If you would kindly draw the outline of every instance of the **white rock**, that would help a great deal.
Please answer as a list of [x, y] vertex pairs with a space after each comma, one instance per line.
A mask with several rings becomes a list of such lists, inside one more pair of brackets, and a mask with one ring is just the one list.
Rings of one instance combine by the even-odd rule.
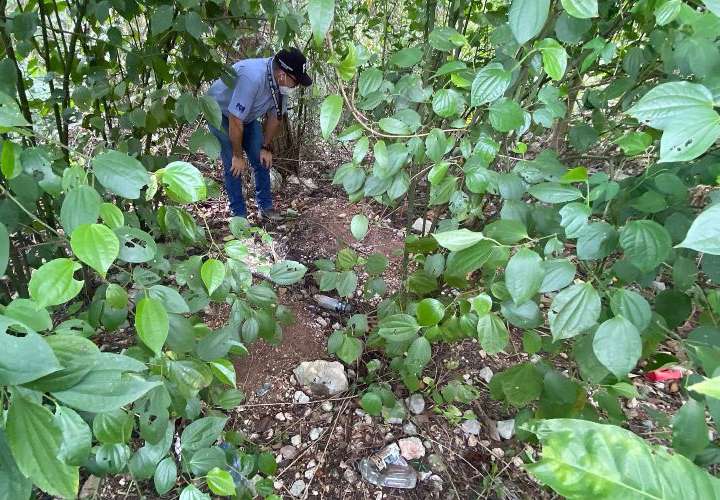
[[318, 188], [317, 184], [315, 183], [313, 179], [309, 178], [301, 178], [300, 180], [305, 187], [313, 190]]
[[348, 482], [352, 484], [354, 484], [357, 480], [357, 473], [353, 470], [349, 468], [347, 469], [346, 469], [343, 475], [344, 479]]
[[320, 316], [316, 318], [316, 323], [323, 328], [328, 326], [328, 321], [324, 318]]
[[292, 485], [290, 489], [290, 493], [295, 497], [300, 497], [303, 493], [305, 491], [306, 485], [304, 481], [302, 480], [296, 480]]
[[297, 185], [300, 184], [300, 180], [299, 177], [295, 175], [292, 175], [288, 177], [287, 180], [288, 183]]
[[476, 447], [478, 444], [478, 439], [474, 436], [470, 435], [468, 439], [468, 446], [471, 447]]
[[300, 446], [302, 442], [302, 438], [300, 434], [296, 434], [298, 435], [294, 435], [291, 439], [291, 442], [293, 446], [298, 447]]
[[427, 233], [430, 229], [432, 222], [428, 220], [421, 218], [417, 218], [414, 222], [412, 226], [413, 232], [423, 234], [423, 223], [425, 226], [425, 233]]
[[419, 393], [414, 393], [408, 398], [407, 402], [407, 406], [410, 411], [415, 414], [420, 414], [424, 411], [425, 407], [425, 402], [423, 396]]
[[502, 459], [505, 455], [505, 451], [500, 448], [493, 448], [491, 451], [493, 455], [497, 458]]
[[320, 428], [312, 428], [309, 434], [310, 440], [314, 441], [318, 439], [322, 433], [322, 429]]
[[653, 281], [652, 284], [653, 288], [657, 291], [664, 291], [666, 288], [666, 284], [663, 282], [657, 281]]
[[304, 474], [305, 478], [309, 480], [311, 480], [314, 476], [316, 472], [317, 468], [316, 467], [312, 467], [314, 468], [307, 469]]
[[323, 411], [328, 412], [332, 411], [333, 407], [332, 403], [330, 401], [326, 401], [322, 403], [321, 408]]
[[493, 378], [494, 374], [491, 368], [487, 367], [483, 367], [479, 372], [479, 377], [487, 383], [490, 383], [491, 379]]
[[318, 361], [304, 362], [294, 369], [293, 372], [300, 385], [309, 387], [317, 395], [335, 395], [348, 389], [348, 382], [344, 367], [341, 363], [322, 360], [316, 360]]
[[295, 446], [289, 445], [285, 445], [287, 446], [283, 446], [280, 450], [280, 453], [284, 459], [292, 460], [293, 459], [297, 456], [298, 452], [297, 448]]
[[294, 394], [293, 399], [294, 403], [299, 404], [306, 404], [310, 402], [310, 399], [304, 392], [300, 391], [296, 391]]
[[479, 435], [481, 426], [479, 422], [475, 419], [471, 419], [463, 422], [461, 428], [466, 434], [475, 435]]
[[398, 443], [402, 457], [408, 460], [412, 460], [422, 458], [425, 454], [425, 449], [420, 439], [416, 437], [409, 437], [398, 440]]
[[275, 419], [279, 421], [285, 421], [286, 419], [284, 413], [280, 412], [281, 413], [276, 414]]
[[417, 428], [414, 423], [408, 422], [403, 427], [403, 431], [406, 435], [411, 436], [413, 436], [417, 434]]
[[508, 419], [510, 420], [497, 421], [496, 424], [497, 430], [499, 434], [502, 439], [510, 439], [514, 435], [515, 429], [515, 419]]

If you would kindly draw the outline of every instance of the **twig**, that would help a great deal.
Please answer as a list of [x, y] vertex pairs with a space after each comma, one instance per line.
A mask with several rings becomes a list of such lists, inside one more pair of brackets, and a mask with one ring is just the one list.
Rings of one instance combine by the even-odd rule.
[[342, 401], [356, 398], [358, 396], [352, 395], [344, 397], [337, 398], [333, 398], [321, 400], [315, 400], [304, 403], [296, 402], [261, 403], [241, 405], [239, 408], [266, 407], [271, 406], [280, 406], [303, 405], [307, 405], [327, 402], [336, 401]]

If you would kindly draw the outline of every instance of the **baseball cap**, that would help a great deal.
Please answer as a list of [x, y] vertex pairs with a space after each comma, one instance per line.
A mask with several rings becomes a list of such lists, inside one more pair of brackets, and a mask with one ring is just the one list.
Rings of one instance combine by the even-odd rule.
[[312, 84], [312, 80], [306, 72], [307, 59], [299, 49], [293, 47], [284, 49], [283, 49], [276, 54], [275, 58], [281, 69], [294, 78], [300, 85], [309, 86]]

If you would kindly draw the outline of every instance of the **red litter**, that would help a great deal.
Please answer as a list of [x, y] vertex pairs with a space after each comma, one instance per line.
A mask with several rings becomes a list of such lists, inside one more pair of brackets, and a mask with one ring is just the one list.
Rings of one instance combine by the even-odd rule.
[[660, 368], [646, 373], [645, 377], [649, 380], [653, 382], [660, 382], [664, 381], [681, 379], [683, 377], [683, 373], [680, 369], [674, 368]]

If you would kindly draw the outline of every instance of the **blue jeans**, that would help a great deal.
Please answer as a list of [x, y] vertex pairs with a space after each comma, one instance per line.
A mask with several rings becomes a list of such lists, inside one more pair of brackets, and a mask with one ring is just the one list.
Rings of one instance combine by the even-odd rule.
[[[263, 138], [263, 134], [261, 124], [255, 120], [244, 125], [243, 140], [243, 146], [249, 162], [254, 172], [257, 205], [260, 211], [264, 212], [272, 209], [271, 185], [269, 168], [262, 166], [260, 160], [260, 154]], [[234, 176], [231, 171], [232, 161], [232, 145], [229, 138], [229, 121], [227, 116], [223, 115], [222, 120], [223, 132], [210, 125], [209, 129], [219, 141], [221, 146], [221, 158], [224, 169], [224, 181], [229, 200], [230, 208], [233, 215], [247, 217], [247, 210], [242, 188], [242, 178]]]

